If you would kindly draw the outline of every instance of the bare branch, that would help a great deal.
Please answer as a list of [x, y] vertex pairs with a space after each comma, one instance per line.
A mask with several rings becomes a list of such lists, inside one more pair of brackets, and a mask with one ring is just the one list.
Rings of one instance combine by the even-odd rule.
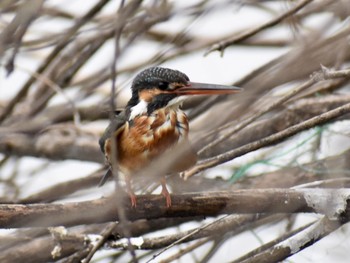
[[247, 39], [248, 38], [260, 32], [265, 29], [273, 26], [279, 23], [287, 18], [292, 15], [296, 13], [305, 6], [313, 1], [314, 0], [305, 0], [301, 1], [292, 8], [291, 9], [268, 22], [249, 31], [237, 36], [235, 36], [227, 40], [221, 42], [212, 46], [206, 53], [207, 54], [208, 54], [216, 50], [221, 52], [227, 47], [234, 44]]
[[336, 220], [332, 220], [326, 217], [325, 217], [320, 220], [307, 228], [284, 241], [277, 244], [271, 248], [259, 254], [252, 256], [252, 257], [240, 262], [248, 263], [273, 262], [278, 262], [285, 259], [290, 256], [312, 245], [321, 239], [337, 229], [344, 224]]
[[[332, 217], [336, 217], [343, 213], [347, 208], [347, 200], [350, 194], [349, 189], [300, 189], [296, 190], [280, 189], [270, 189], [256, 190], [243, 190], [231, 192], [219, 192], [177, 195], [172, 196], [173, 205], [167, 209], [161, 196], [138, 196], [138, 206], [136, 210], [131, 208], [130, 200], [126, 201], [125, 212], [128, 220], [147, 219], [166, 217], [201, 216], [215, 216], [220, 214], [235, 213], [296, 213], [303, 212], [324, 213]], [[0, 226], [6, 227], [52, 226], [61, 225], [68, 226], [80, 224], [99, 223], [118, 220], [118, 213], [113, 201], [113, 195], [112, 197], [76, 203], [54, 204], [12, 205], [0, 205]]]
[[186, 179], [201, 171], [206, 169], [231, 160], [237, 157], [247, 153], [282, 141], [302, 131], [309, 129], [318, 125], [324, 124], [334, 119], [344, 115], [350, 112], [350, 103], [344, 105], [333, 110], [327, 112], [296, 125], [290, 127], [282, 131], [243, 146], [225, 153], [223, 153], [217, 156], [203, 161], [198, 164], [189, 170], [185, 171], [182, 176]]

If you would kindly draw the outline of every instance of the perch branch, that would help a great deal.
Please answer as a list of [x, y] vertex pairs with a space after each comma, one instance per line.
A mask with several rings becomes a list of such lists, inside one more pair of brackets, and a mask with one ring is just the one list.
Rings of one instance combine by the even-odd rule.
[[[322, 213], [334, 217], [345, 211], [347, 207], [347, 200], [350, 195], [350, 190], [346, 188], [344, 189], [268, 189], [241, 190], [229, 192], [219, 192], [197, 193], [177, 195], [172, 195], [172, 207], [166, 208], [163, 197], [158, 195], [142, 195], [138, 196], [138, 205], [136, 209], [132, 208], [130, 202], [129, 198], [125, 198], [125, 212], [128, 220], [133, 221], [139, 219], [151, 219], [168, 217], [199, 216], [216, 216], [221, 214], [240, 213], [297, 213], [301, 212]], [[60, 204], [0, 205], [0, 226], [3, 228], [9, 228], [39, 226], [41, 227], [58, 225], [67, 226], [107, 222], [119, 220], [118, 212], [115, 203], [114, 195], [110, 197], [89, 201]]]

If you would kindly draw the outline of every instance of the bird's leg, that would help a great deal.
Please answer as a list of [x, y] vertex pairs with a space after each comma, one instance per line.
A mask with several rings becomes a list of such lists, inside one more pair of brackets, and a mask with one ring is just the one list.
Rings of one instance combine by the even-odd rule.
[[166, 206], [169, 208], [170, 207], [172, 203], [171, 201], [171, 197], [169, 192], [166, 186], [166, 181], [165, 177], [162, 177], [161, 181], [162, 189], [161, 194], [165, 197], [166, 201]]
[[132, 208], [136, 208], [136, 202], [137, 204], [136, 197], [136, 196], [134, 192], [133, 191], [131, 184], [131, 180], [129, 176], [126, 176], [125, 179], [126, 186], [128, 195], [129, 195], [131, 202], [131, 206]]

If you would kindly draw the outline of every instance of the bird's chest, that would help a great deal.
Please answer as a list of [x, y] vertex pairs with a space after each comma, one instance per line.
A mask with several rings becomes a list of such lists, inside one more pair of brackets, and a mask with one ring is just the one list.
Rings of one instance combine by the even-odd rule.
[[127, 123], [125, 128], [118, 138], [118, 160], [121, 169], [129, 172], [140, 169], [146, 165], [152, 160], [161, 154], [181, 140], [187, 138], [188, 134], [188, 123], [186, 115], [181, 110], [166, 110], [162, 109], [156, 111], [148, 117], [148, 115], [144, 115], [136, 117], [131, 121]]

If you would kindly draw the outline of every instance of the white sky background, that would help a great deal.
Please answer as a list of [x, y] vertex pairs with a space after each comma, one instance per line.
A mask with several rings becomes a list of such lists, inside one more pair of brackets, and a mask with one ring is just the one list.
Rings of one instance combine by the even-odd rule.
[[[199, 52], [164, 63], [162, 66], [173, 68], [186, 73], [193, 81], [224, 84], [231, 84], [259, 66], [284, 53], [287, 49], [265, 48], [244, 48], [240, 46], [226, 49], [223, 56], [216, 52], [203, 56], [204, 51]], [[272, 18], [274, 14], [258, 12], [254, 8], [243, 6], [239, 8], [231, 6], [232, 7], [215, 11], [208, 17], [197, 19], [188, 30], [192, 34], [205, 37], [226, 35], [231, 32], [243, 30], [254, 25], [258, 25]], [[348, 253], [350, 248], [349, 227], [343, 227], [326, 238], [295, 256], [289, 258], [289, 262], [349, 262]], [[52, 163], [45, 171], [46, 176], [36, 176], [34, 181], [30, 179], [30, 174], [22, 178], [21, 184], [27, 184], [26, 188], [27, 194], [43, 189], [50, 185], [70, 179], [73, 170], [79, 177], [95, 170], [99, 165], [84, 162], [70, 161]], [[263, 227], [254, 232], [247, 232], [234, 238], [230, 242], [226, 242], [211, 262], [224, 262], [228, 259], [232, 259], [260, 245], [259, 238], [265, 242], [271, 240], [283, 231], [286, 221], [273, 226]], [[9, 77], [5, 78], [5, 72], [0, 70], [0, 100], [11, 98], [18, 90], [28, 77], [28, 72], [34, 71], [38, 64], [36, 59], [44, 54], [40, 52], [17, 56], [16, 65], [20, 67]], [[144, 42], [129, 50], [119, 63], [118, 67], [122, 68], [141, 59], [146, 59], [151, 56], [156, 49], [163, 48]], [[96, 1], [76, 0], [46, 0], [45, 5], [57, 6], [68, 11], [83, 15]], [[105, 64], [106, 59], [111, 61], [114, 45], [110, 42], [81, 71], [78, 76], [84, 77], [89, 74], [96, 65]], [[33, 32], [34, 38], [36, 29], [39, 36], [44, 32], [50, 33], [59, 32], [70, 25], [62, 20], [55, 21], [39, 21]], [[179, 17], [156, 27], [162, 30], [177, 31], [187, 24], [188, 18], [184, 17]], [[23, 174], [31, 167], [36, 167], [46, 162], [27, 157], [21, 162], [19, 169]], [[307, 21], [309, 27], [316, 27], [332, 17], [324, 14]], [[112, 1], [103, 12], [107, 14], [114, 14], [119, 1]], [[288, 4], [268, 3], [277, 12], [288, 9]], [[108, 188], [97, 188], [94, 198], [104, 195], [112, 189]], [[292, 34], [289, 28], [285, 27], [278, 32], [279, 36], [287, 36]], [[309, 215], [298, 218], [299, 224], [317, 217], [316, 215]], [[131, 79], [119, 78], [117, 83], [127, 88]], [[178, 5], [183, 6], [190, 5], [197, 1], [183, 1], [171, 1]], [[129, 97], [129, 91], [127, 90], [121, 94], [120, 103], [125, 102]], [[66, 100], [61, 96], [57, 96], [50, 103], [59, 103]], [[110, 83], [106, 83], [101, 88], [102, 92], [107, 93], [110, 89]], [[193, 262], [193, 258], [186, 256], [180, 262]], [[11, 17], [0, 17], [0, 23], [10, 21]], [[1, 176], [7, 176], [11, 169], [4, 169]], [[200, 254], [206, 246], [195, 251]], [[73, 95], [75, 91], [67, 92], [67, 96]], [[326, 146], [326, 150], [339, 152]], [[100, 124], [99, 128], [104, 128], [105, 124]], [[230, 172], [222, 168], [223, 173]], [[240, 162], [239, 157], [235, 164]], [[344, 145], [345, 149], [350, 145]]]

